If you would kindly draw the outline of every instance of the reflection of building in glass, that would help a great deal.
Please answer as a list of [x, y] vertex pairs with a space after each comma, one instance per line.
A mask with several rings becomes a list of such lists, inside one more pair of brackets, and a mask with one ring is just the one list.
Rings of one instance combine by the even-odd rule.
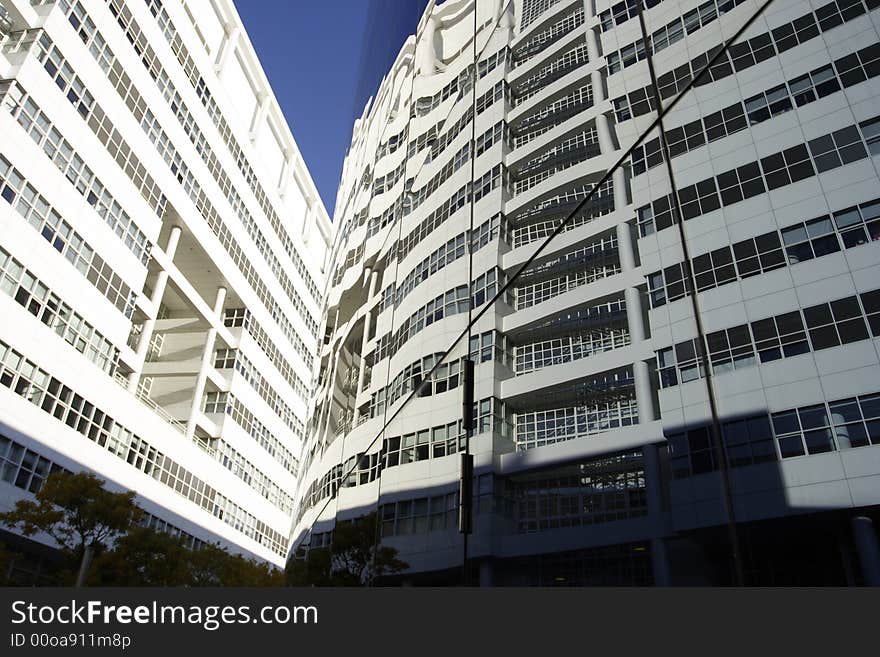
[[231, 1], [207, 2], [196, 17], [185, 0], [24, 2], [1, 0], [0, 29], [0, 384], [0, 509], [39, 489], [51, 469], [93, 470], [113, 486], [136, 490], [153, 526], [187, 536], [191, 543], [218, 542], [280, 565], [286, 558], [323, 288], [322, 266], [332, 228]]
[[[468, 554], [481, 581], [499, 584], [723, 583], [733, 581], [720, 461], [726, 458], [746, 578], [753, 583], [838, 583], [870, 581], [880, 489], [880, 313], [880, 221], [877, 4], [871, 0], [776, 0], [720, 58], [718, 48], [759, 9], [753, 1], [651, 2], [643, 9], [650, 47], [645, 47], [637, 1], [514, 0], [476, 3], [479, 59], [473, 76], [474, 2], [449, 2], [430, 8], [355, 128], [335, 209], [336, 236], [319, 377], [306, 444], [292, 541], [299, 547], [325, 545], [334, 524], [377, 511], [380, 540], [400, 550], [412, 582], [458, 582], [463, 542], [457, 531], [462, 359], [476, 360], [474, 522]], [[422, 378], [467, 324], [470, 298], [477, 313], [656, 118], [658, 103], [666, 104], [711, 61], [711, 67], [664, 120], [665, 145], [655, 129], [497, 302], [428, 382]], [[418, 394], [380, 436], [384, 424], [417, 388]], [[782, 535], [798, 545], [796, 555], [778, 549]]]

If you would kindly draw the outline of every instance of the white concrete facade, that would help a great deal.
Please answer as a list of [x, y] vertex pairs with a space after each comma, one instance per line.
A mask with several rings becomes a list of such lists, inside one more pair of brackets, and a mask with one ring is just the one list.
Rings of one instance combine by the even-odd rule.
[[[698, 445], [714, 417], [723, 431], [737, 522], [874, 508], [880, 501], [878, 398], [880, 252], [878, 12], [876, 2], [776, 0], [662, 121], [671, 168], [655, 130], [474, 329], [478, 426], [469, 444], [475, 457], [475, 520], [468, 554], [489, 582], [493, 563], [565, 552], [628, 568], [625, 583], [669, 583], [667, 548], [694, 531], [724, 526], [717, 451]], [[337, 198], [326, 324], [292, 537], [294, 547], [323, 546], [335, 523], [377, 511], [382, 542], [398, 548], [414, 575], [460, 569], [463, 542], [455, 526], [461, 441], [461, 390], [456, 368], [469, 349], [461, 343], [423, 391], [383, 430], [383, 425], [467, 324], [469, 283], [476, 313], [658, 116], [636, 2], [525, 0], [475, 2], [432, 3], [355, 127]], [[653, 0], [643, 10], [663, 107], [758, 9], [762, 2]], [[701, 340], [712, 377], [700, 376], [699, 364], [680, 343]], [[471, 122], [475, 9], [478, 59], [475, 126]], [[545, 583], [507, 568], [498, 581]], [[679, 201], [664, 212], [663, 199], [675, 190]], [[800, 338], [787, 329], [801, 321]], [[777, 331], [776, 353], [767, 332]]]
[[0, 250], [3, 271], [0, 304], [0, 349], [4, 383], [0, 390], [0, 508], [35, 491], [51, 467], [95, 471], [115, 487], [134, 490], [156, 526], [183, 532], [196, 542], [215, 542], [281, 566], [285, 562], [325, 285], [325, 262], [333, 236], [332, 226], [231, 0], [62, 0], [55, 2], [2, 1], [12, 25], [0, 39], [0, 171]]

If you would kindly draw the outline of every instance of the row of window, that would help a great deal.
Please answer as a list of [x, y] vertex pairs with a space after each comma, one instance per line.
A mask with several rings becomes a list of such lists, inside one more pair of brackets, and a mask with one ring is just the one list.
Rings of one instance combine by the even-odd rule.
[[[145, 0], [149, 9], [201, 102], [207, 111], [219, 133], [229, 149], [235, 162], [286, 251], [293, 261], [296, 269], [304, 281], [313, 300], [320, 301], [320, 292], [313, 278], [287, 233], [285, 225], [272, 205], [264, 188], [257, 179], [256, 174], [250, 165], [231, 128], [226, 121], [188, 52], [182, 38], [176, 32], [170, 18], [159, 0]], [[136, 51], [143, 52], [147, 40], [136, 24], [130, 11], [121, 0], [110, 0], [110, 10], [117, 18], [130, 41], [137, 44]]]
[[[731, 467], [740, 467], [789, 458], [850, 449], [880, 444], [880, 394], [875, 393], [799, 407], [769, 414], [763, 413], [722, 423], [721, 440], [727, 464]], [[716, 440], [709, 426], [693, 428], [665, 436], [669, 442], [671, 471], [674, 478], [685, 478], [719, 469]]]
[[8, 203], [63, 256], [106, 298], [127, 318], [132, 316], [136, 295], [132, 290], [93, 249], [83, 237], [69, 225], [37, 190], [32, 187], [4, 156], [0, 154], [0, 196]]
[[[880, 198], [790, 226], [779, 231], [772, 231], [692, 258], [693, 275], [698, 292], [785, 266], [792, 265], [880, 239]], [[681, 262], [647, 276], [650, 304], [653, 309], [686, 296], [691, 293], [691, 283]]]
[[118, 363], [119, 350], [96, 329], [56, 295], [50, 288], [0, 246], [0, 289], [8, 295], [77, 350], [111, 377], [115, 373]]
[[708, 361], [713, 373], [718, 374], [767, 362], [864, 340], [880, 336], [880, 290], [875, 290], [843, 298], [707, 334], [705, 350], [701, 340], [694, 338], [657, 351], [657, 359], [660, 387], [665, 388], [679, 385], [705, 376], [704, 358]]
[[524, 31], [530, 25], [544, 13], [559, 2], [561, 0], [523, 0], [520, 18], [520, 32]]
[[[306, 385], [280, 349], [276, 345], [247, 308], [242, 307], [224, 310], [224, 324], [228, 327], [242, 327], [254, 340], [282, 376], [294, 390], [305, 390]], [[311, 359], [304, 359], [307, 366], [311, 368]]]
[[722, 15], [731, 11], [746, 0], [709, 0], [698, 7], [682, 15], [655, 31], [649, 36], [647, 49], [643, 38], [617, 51], [606, 55], [608, 73], [612, 74], [637, 62], [645, 59], [647, 54], [659, 52], [683, 39], [685, 34], [690, 35], [705, 26], [713, 22]]
[[566, 388], [549, 391], [540, 395], [534, 394], [526, 400], [527, 406], [513, 410], [513, 435], [518, 450], [524, 450], [601, 433], [614, 428], [638, 424], [638, 414], [632, 369], [628, 367], [599, 374], [579, 380]]
[[528, 190], [559, 172], [570, 168], [600, 154], [597, 131], [593, 125], [556, 143], [519, 167], [516, 171], [512, 172], [515, 177], [514, 184], [514, 193], [519, 194]]
[[386, 404], [393, 405], [397, 400], [417, 389], [419, 398], [443, 393], [458, 387], [462, 374], [462, 360], [458, 359], [440, 364], [428, 380], [423, 377], [428, 374], [443, 354], [438, 353], [423, 357], [407, 366], [384, 388], [373, 393], [370, 408], [370, 417], [377, 417], [384, 414]]
[[[176, 178], [238, 266], [246, 275], [251, 286], [260, 285], [265, 289], [265, 283], [253, 272], [242, 254], [240, 262], [235, 256], [241, 254], [240, 237], [224, 239], [229, 230], [223, 222], [213, 203], [193, 174], [125, 71], [108, 49], [108, 61], [113, 61], [113, 67], [106, 71], [109, 79]], [[311, 316], [294, 284], [286, 273], [250, 214], [242, 207], [238, 207], [235, 212], [296, 310], [312, 333], [317, 332], [317, 323]], [[113, 123], [95, 103], [92, 110], [92, 118], [101, 115], [101, 122], [97, 125], [94, 119], [87, 121], [88, 125], [105, 145], [110, 136], [105, 129]], [[45, 33], [40, 38], [41, 51], [61, 54]], [[113, 147], [131, 151], [129, 147], [122, 148], [124, 141]], [[254, 286], [258, 296], [262, 290]], [[99, 58], [97, 63], [101, 64], [105, 61]], [[251, 279], [260, 280], [256, 284]]]
[[617, 246], [617, 234], [609, 234], [576, 250], [561, 255], [547, 262], [522, 272], [514, 288], [516, 309], [521, 310], [551, 299], [575, 288], [621, 272]]
[[[289, 472], [295, 476], [299, 473], [299, 462], [280, 440], [275, 437], [267, 427], [260, 422], [251, 410], [230, 393], [211, 391], [205, 393], [203, 413], [227, 414], [271, 456]], [[301, 426], [296, 432], [298, 437], [302, 437], [303, 431]]]
[[[877, 141], [880, 118], [875, 118], [856, 125], [848, 126], [811, 140], [805, 144], [799, 144], [680, 189], [678, 195], [683, 219], [688, 220], [741, 201], [868, 157], [869, 149], [878, 150]], [[675, 221], [675, 208], [670, 194], [638, 209], [639, 230], [642, 237], [672, 226]]]
[[278, 554], [286, 555], [286, 538], [236, 505], [190, 472], [121, 425], [117, 421], [3, 342], [0, 342], [0, 384], [28, 401], [139, 470], [155, 479]]
[[222, 440], [218, 440], [214, 456], [216, 460], [247, 484], [272, 504], [288, 515], [293, 515], [293, 498], [289, 495], [271, 479], [227, 443]]
[[499, 164], [471, 184], [466, 184], [456, 192], [446, 201], [437, 206], [417, 227], [401, 238], [395, 248], [396, 255], [401, 260], [407, 256], [412, 250], [445, 222], [451, 215], [468, 204], [473, 192], [473, 199], [475, 203], [502, 184], [507, 185], [507, 171], [505, 167]]
[[[48, 475], [59, 473], [70, 473], [67, 469], [19, 443], [0, 434], [0, 480], [34, 494], [38, 493]], [[183, 541], [185, 546], [193, 550], [204, 547], [207, 543], [148, 512], [143, 512], [141, 525], [173, 536]]]
[[[740, 43], [732, 44], [728, 50], [723, 52], [711, 67], [703, 73], [705, 66], [722, 50], [722, 44], [713, 48], [658, 78], [661, 97], [667, 98], [681, 91], [692, 79], [696, 78], [695, 86], [709, 84], [741, 71], [814, 38], [821, 33], [859, 16], [879, 6], [876, 0], [853, 0], [842, 0], [841, 3], [831, 2], [792, 21]], [[615, 114], [619, 122], [645, 114], [658, 108], [650, 85], [614, 99]]]
[[582, 41], [558, 56], [552, 61], [539, 69], [512, 88], [513, 94], [514, 106], [518, 106], [539, 92], [554, 81], [562, 77], [571, 71], [589, 62], [588, 50], [586, 44]]
[[445, 292], [429, 302], [410, 315], [395, 332], [386, 334], [379, 339], [376, 354], [376, 362], [393, 355], [411, 338], [428, 326], [446, 317], [458, 314], [467, 313], [469, 309], [469, 292], [468, 285], [460, 285]]
[[644, 516], [648, 513], [646, 475], [641, 450], [611, 455], [567, 465], [564, 469], [533, 473], [519, 480], [513, 479], [506, 481], [502, 495], [512, 502], [514, 516], [518, 533], [529, 533], [564, 527], [584, 526]]
[[[860, 50], [768, 90], [685, 125], [666, 130], [665, 136], [671, 158], [700, 147], [706, 143], [719, 139], [798, 107], [802, 106], [880, 74], [880, 42]], [[633, 175], [638, 175], [663, 162], [663, 156], [659, 137], [646, 142], [633, 151], [632, 160]]]
[[540, 109], [522, 118], [512, 129], [514, 136], [514, 147], [519, 148], [552, 129], [570, 117], [592, 106], [593, 102], [593, 93], [591, 84], [585, 84], [546, 105]]
[[623, 0], [615, 4], [610, 8], [598, 14], [600, 22], [600, 30], [603, 32], [610, 30], [616, 25], [620, 25], [629, 20], [638, 16], [640, 4], [645, 9], [651, 8], [659, 4], [663, 0], [646, 0], [643, 2], [640, 0]]
[[584, 23], [584, 10], [583, 6], [578, 6], [575, 11], [565, 16], [545, 29], [532, 36], [526, 41], [515, 48], [513, 55], [516, 67], [522, 65], [567, 34], [576, 29]]
[[88, 91], [84, 84], [44, 31], [36, 42], [37, 48], [36, 56], [47, 72], [71, 104], [88, 124], [120, 168], [131, 180], [147, 203], [160, 218], [163, 214], [167, 201], [157, 184], [110, 119]]
[[563, 336], [550, 338], [517, 346], [515, 350], [515, 372], [518, 376], [545, 368], [579, 360], [593, 355], [627, 346], [630, 342], [629, 330], [625, 324], [618, 326], [608, 326]]
[[[567, 186], [565, 190], [542, 200], [526, 209], [515, 214], [510, 218], [512, 243], [515, 248], [549, 237], [569, 214], [588, 195], [593, 191], [593, 184], [585, 184], [578, 186]], [[566, 232], [589, 223], [598, 217], [608, 214], [614, 210], [614, 200], [613, 181], [610, 176], [595, 192], [591, 199], [569, 221], [562, 232]]]
[[116, 235], [143, 265], [149, 260], [151, 245], [144, 234], [82, 158], [17, 82], [4, 83], [5, 90], [0, 89], [4, 106], [31, 138], [44, 152], [75, 189], [107, 224]]
[[[230, 368], [239, 373], [276, 414], [289, 429], [293, 430], [300, 423], [293, 411], [281, 395], [274, 389], [260, 372], [240, 350], [223, 348], [215, 351], [214, 367], [218, 369], [225, 369]], [[305, 401], [306, 395], [304, 388], [296, 391], [300, 398]]]
[[[378, 454], [358, 454], [331, 468], [321, 477], [314, 480], [303, 493], [295, 522], [299, 522], [305, 513], [322, 499], [335, 496], [340, 486], [346, 488], [364, 485], [376, 480], [384, 469], [414, 462], [452, 455], [464, 449], [464, 437], [461, 420], [435, 426], [384, 439], [382, 449]], [[475, 402], [473, 409], [474, 419], [474, 436], [492, 431], [503, 437], [510, 434], [505, 420], [502, 402], [496, 398], [487, 398]]]
[[517, 450], [522, 451], [556, 443], [591, 436], [617, 428], [638, 424], [638, 411], [635, 397], [620, 397], [586, 402], [580, 405], [516, 413], [514, 417], [514, 433]]

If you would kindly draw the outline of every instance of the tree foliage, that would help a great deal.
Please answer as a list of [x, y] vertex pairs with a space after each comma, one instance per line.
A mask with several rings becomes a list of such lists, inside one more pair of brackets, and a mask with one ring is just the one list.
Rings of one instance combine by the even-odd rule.
[[0, 522], [14, 529], [18, 528], [21, 534], [28, 537], [44, 532], [52, 537], [64, 551], [79, 553], [86, 547], [104, 547], [115, 538], [128, 530], [132, 523], [138, 520], [142, 512], [134, 503], [135, 492], [116, 493], [105, 489], [103, 480], [92, 474], [82, 472], [74, 474], [58, 472], [49, 475], [36, 495], [36, 500], [19, 500], [11, 511], [0, 513]]
[[376, 514], [372, 513], [354, 520], [336, 523], [330, 548], [318, 548], [309, 550], [305, 558], [290, 560], [287, 569], [288, 582], [295, 586], [363, 586], [375, 582], [384, 576], [400, 573], [408, 567], [407, 563], [399, 559], [396, 548], [376, 544]]
[[[134, 502], [135, 492], [115, 493], [105, 489], [103, 480], [93, 474], [54, 473], [47, 478], [33, 500], [19, 500], [11, 511], [0, 514], [0, 522], [28, 537], [44, 533], [52, 537], [68, 559], [58, 574], [60, 581], [72, 584], [76, 576], [76, 561], [80, 560], [81, 577], [90, 585], [111, 586], [279, 586], [284, 584], [284, 573], [266, 563], [232, 554], [224, 548], [212, 544], [191, 550], [177, 537], [139, 525], [143, 513]], [[0, 550], [0, 568], [7, 558]], [[86, 559], [86, 548], [96, 556]]]

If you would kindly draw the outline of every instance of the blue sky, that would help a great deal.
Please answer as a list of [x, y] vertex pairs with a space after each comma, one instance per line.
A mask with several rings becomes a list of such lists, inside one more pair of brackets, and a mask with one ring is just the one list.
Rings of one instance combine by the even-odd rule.
[[414, 32], [427, 0], [236, 0], [236, 6], [331, 218], [343, 160], [351, 138], [351, 128], [355, 117], [360, 115], [367, 100], [374, 93], [408, 35]]

